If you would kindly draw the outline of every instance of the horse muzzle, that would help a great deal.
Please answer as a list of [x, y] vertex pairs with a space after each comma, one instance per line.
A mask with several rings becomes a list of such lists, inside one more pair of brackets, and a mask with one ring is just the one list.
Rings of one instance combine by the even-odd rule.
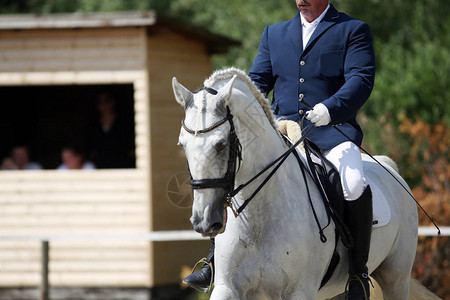
[[203, 237], [208, 237], [212, 238], [225, 231], [227, 218], [227, 212], [225, 208], [221, 213], [215, 213], [207, 214], [209, 209], [205, 209], [205, 212], [202, 218], [198, 214], [194, 213], [190, 219], [192, 224], [195, 231], [201, 233]]

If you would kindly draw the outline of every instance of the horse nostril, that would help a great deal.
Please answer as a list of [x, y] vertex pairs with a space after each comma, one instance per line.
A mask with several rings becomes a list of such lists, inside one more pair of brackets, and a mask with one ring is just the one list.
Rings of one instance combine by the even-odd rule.
[[197, 226], [200, 222], [199, 217], [196, 215], [192, 215], [190, 219], [190, 221], [193, 226]]
[[221, 227], [222, 229], [223, 224], [221, 223], [215, 223], [211, 226], [211, 230], [214, 231], [220, 231]]

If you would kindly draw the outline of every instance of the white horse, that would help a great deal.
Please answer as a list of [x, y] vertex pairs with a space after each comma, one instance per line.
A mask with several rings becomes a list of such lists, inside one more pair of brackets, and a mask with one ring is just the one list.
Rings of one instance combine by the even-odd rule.
[[[335, 233], [332, 225], [323, 230], [328, 242], [320, 242], [318, 228], [314, 218], [301, 171], [295, 157], [291, 155], [264, 186], [238, 217], [234, 217], [226, 206], [226, 189], [223, 178], [229, 176], [229, 143], [230, 127], [232, 122], [242, 147], [242, 164], [237, 166], [234, 183], [238, 186], [251, 178], [289, 148], [277, 129], [277, 125], [268, 102], [243, 71], [231, 68], [214, 73], [204, 84], [208, 88], [193, 94], [174, 78], [172, 82], [176, 100], [185, 108], [185, 118], [178, 141], [184, 148], [194, 185], [194, 200], [191, 221], [195, 230], [208, 237], [216, 237], [215, 260], [215, 286], [210, 299], [327, 299], [343, 293], [348, 278], [347, 253], [340, 242], [338, 248], [341, 259], [330, 280], [319, 290], [320, 284], [332, 257]], [[418, 231], [417, 209], [409, 194], [378, 164], [364, 157], [365, 174], [370, 184], [381, 190], [388, 202], [392, 217], [389, 223], [373, 230], [369, 259], [367, 265], [372, 276], [381, 287], [385, 299], [408, 299], [411, 271], [416, 251]], [[318, 190], [307, 175], [310, 192], [320, 224], [325, 225], [328, 219]], [[235, 207], [239, 207], [254, 191], [267, 175], [262, 175], [236, 195], [232, 200]], [[395, 164], [387, 158], [379, 158], [403, 185], [408, 186], [397, 173]], [[233, 117], [227, 118], [227, 106]]]

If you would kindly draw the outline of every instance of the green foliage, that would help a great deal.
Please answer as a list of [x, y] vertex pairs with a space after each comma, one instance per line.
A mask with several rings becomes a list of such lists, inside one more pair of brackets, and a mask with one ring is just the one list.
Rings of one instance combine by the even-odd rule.
[[42, 14], [51, 13], [74, 12], [124, 11], [148, 10], [151, 9], [166, 10], [170, 5], [171, 1], [151, 0], [0, 0], [0, 13], [33, 13]]
[[[411, 117], [419, 116], [429, 123], [435, 123], [440, 120], [450, 121], [450, 105], [447, 100], [450, 95], [450, 91], [447, 87], [448, 80], [447, 75], [450, 71], [450, 38], [448, 33], [450, 29], [450, 20], [447, 16], [450, 12], [449, 6], [440, 1], [422, 1], [414, 5], [408, 4], [415, 9], [408, 8], [409, 17], [400, 22], [400, 15], [398, 21], [398, 25], [392, 25], [394, 30], [387, 34], [383, 34], [387, 29], [383, 30], [379, 29], [380, 25], [375, 26], [374, 35], [377, 64], [377, 73], [375, 87], [371, 98], [363, 110], [374, 119], [388, 112], [396, 121], [401, 113]], [[388, 25], [392, 22], [388, 20]]]
[[170, 12], [172, 16], [183, 18], [196, 24], [208, 28], [214, 32], [220, 33], [239, 40], [242, 42], [242, 47], [231, 49], [227, 54], [215, 57], [214, 62], [214, 66], [218, 68], [225, 65], [233, 65], [248, 70], [252, 63], [257, 53], [257, 49], [262, 31], [266, 25], [290, 19], [295, 15], [297, 11], [294, 1], [287, 1], [259, 0], [261, 1], [249, 0], [245, 1], [239, 0], [217, 1], [188, 0], [173, 1]]

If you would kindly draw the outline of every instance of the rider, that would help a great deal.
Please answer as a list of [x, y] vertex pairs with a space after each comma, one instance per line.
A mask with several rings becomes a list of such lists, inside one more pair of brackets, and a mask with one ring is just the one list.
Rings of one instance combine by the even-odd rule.
[[[375, 73], [375, 62], [370, 30], [368, 25], [336, 10], [327, 0], [296, 0], [299, 13], [291, 20], [266, 27], [262, 35], [258, 53], [248, 75], [266, 96], [273, 89], [273, 99], [272, 108], [276, 116], [296, 121], [304, 119], [303, 126], [314, 124], [317, 128], [307, 138], [320, 148], [324, 156], [333, 164], [339, 172], [345, 199], [345, 221], [353, 237], [353, 247], [349, 254], [349, 274], [348, 299], [369, 299], [369, 282], [367, 264], [372, 225], [372, 196], [370, 188], [365, 181], [360, 150], [363, 134], [355, 119], [358, 110], [368, 98], [373, 88]], [[211, 269], [206, 263], [201, 270], [185, 278], [183, 282], [196, 287], [204, 287], [209, 285], [211, 277]], [[208, 258], [209, 263], [213, 258], [213, 243]], [[346, 136], [334, 129], [332, 125], [337, 126]], [[307, 109], [312, 106], [312, 110]]]

